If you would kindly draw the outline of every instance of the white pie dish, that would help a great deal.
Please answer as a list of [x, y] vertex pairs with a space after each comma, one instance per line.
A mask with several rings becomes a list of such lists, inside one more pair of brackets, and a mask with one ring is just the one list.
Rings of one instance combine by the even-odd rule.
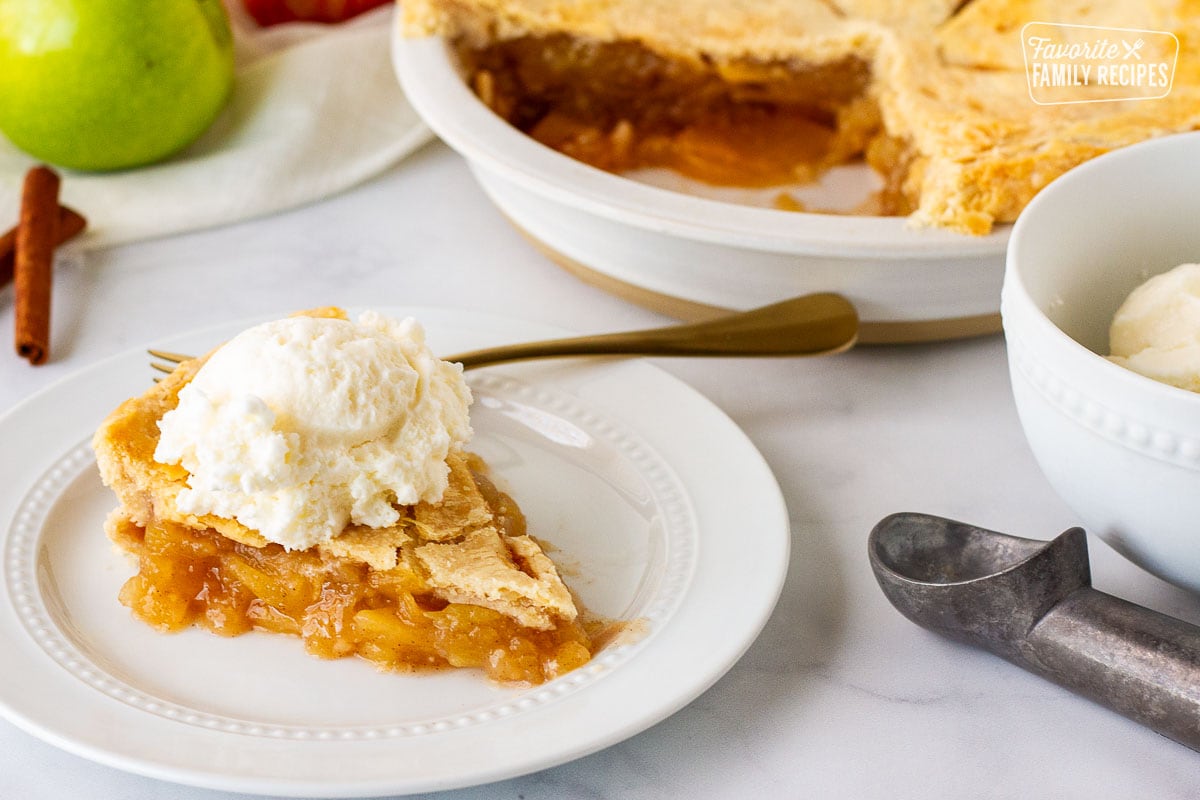
[[832, 291], [846, 295], [858, 309], [862, 325], [860, 341], [868, 343], [954, 338], [999, 331], [999, 295], [1009, 226], [1000, 226], [988, 236], [974, 237], [941, 230], [915, 229], [904, 218], [798, 213], [702, 197], [688, 191], [673, 191], [594, 169], [537, 143], [492, 113], [465, 85], [443, 38], [406, 39], [396, 29], [392, 52], [395, 68], [411, 104], [440, 137], [465, 158], [482, 187], [503, 213], [562, 267], [617, 294], [680, 318], [701, 318], [721, 309], [745, 309], [809, 292]]
[[1107, 361], [1109, 323], [1129, 291], [1151, 276], [1200, 258], [1200, 199], [1194, 188], [1200, 180], [1200, 133], [1169, 136], [1114, 151], [1068, 172], [1039, 193], [1014, 225], [1002, 298], [1002, 313], [1015, 403], [1029, 444], [1048, 480], [1089, 529], [1143, 568], [1184, 587], [1200, 592], [1200, 538], [1195, 521], [1200, 517], [1200, 395], [1160, 383]]

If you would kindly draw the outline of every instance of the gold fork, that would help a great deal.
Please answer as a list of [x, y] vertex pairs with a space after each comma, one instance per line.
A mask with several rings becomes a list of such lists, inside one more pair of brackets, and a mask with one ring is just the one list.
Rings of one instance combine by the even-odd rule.
[[[644, 356], [806, 356], [832, 354], [850, 349], [858, 338], [858, 317], [855, 308], [845, 297], [831, 293], [815, 293], [743, 312], [736, 312], [707, 321], [629, 332], [590, 335], [499, 346], [449, 356], [444, 360], [460, 363], [467, 369], [514, 361], [567, 356], [631, 355]], [[170, 373], [177, 364], [193, 356], [151, 349], [149, 355], [169, 363], [152, 362], [153, 369]]]

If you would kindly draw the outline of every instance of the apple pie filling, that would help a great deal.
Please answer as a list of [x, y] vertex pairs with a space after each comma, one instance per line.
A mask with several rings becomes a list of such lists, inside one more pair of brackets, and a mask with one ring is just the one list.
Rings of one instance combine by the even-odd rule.
[[645, 168], [666, 168], [706, 183], [729, 186], [764, 187], [811, 182], [832, 166], [867, 156], [869, 163], [884, 176], [884, 189], [873, 202], [872, 213], [905, 214], [911, 209], [902, 191], [906, 161], [901, 141], [876, 142], [881, 130], [878, 108], [867, 92], [871, 74], [865, 61], [852, 55], [823, 65], [749, 61], [721, 64], [668, 58], [630, 41], [596, 42], [560, 35], [519, 37], [472, 48], [461, 41], [456, 50], [474, 91], [493, 111], [537, 141], [595, 167], [619, 174]]
[[[163, 519], [140, 526], [119, 510], [110, 519], [106, 529], [112, 542], [135, 558], [139, 569], [123, 586], [119, 598], [141, 620], [163, 631], [177, 631], [196, 625], [223, 636], [235, 636], [255, 630], [298, 636], [310, 654], [329, 659], [358, 656], [393, 671], [433, 670], [454, 667], [478, 668], [494, 681], [539, 684], [585, 664], [592, 655], [592, 638], [579, 620], [556, 619], [544, 629], [528, 627], [502, 611], [467, 602], [452, 602], [430, 582], [429, 569], [411, 549], [401, 549], [394, 567], [379, 569], [357, 558], [337, 555], [325, 548], [289, 552], [276, 543], [257, 547], [232, 540], [211, 529], [194, 529]], [[486, 544], [502, 547], [525, 536], [524, 519], [511, 499], [481, 479], [479, 485], [505, 531]], [[519, 552], [512, 554], [520, 568], [533, 572]]]

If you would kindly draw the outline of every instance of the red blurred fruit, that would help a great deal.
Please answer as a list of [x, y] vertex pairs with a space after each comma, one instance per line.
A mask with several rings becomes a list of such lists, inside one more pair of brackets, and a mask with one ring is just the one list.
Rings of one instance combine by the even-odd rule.
[[343, 21], [378, 6], [391, 2], [393, 0], [242, 0], [246, 9], [259, 25], [266, 26], [297, 20], [328, 23], [334, 23]]

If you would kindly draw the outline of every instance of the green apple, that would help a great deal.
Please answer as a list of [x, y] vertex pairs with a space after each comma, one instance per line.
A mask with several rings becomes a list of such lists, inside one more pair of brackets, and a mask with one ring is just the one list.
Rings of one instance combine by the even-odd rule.
[[220, 0], [0, 0], [0, 130], [18, 147], [41, 160], [70, 169], [94, 171], [118, 170], [158, 161], [186, 147], [210, 125], [229, 98], [233, 80], [233, 48], [228, 19]]

